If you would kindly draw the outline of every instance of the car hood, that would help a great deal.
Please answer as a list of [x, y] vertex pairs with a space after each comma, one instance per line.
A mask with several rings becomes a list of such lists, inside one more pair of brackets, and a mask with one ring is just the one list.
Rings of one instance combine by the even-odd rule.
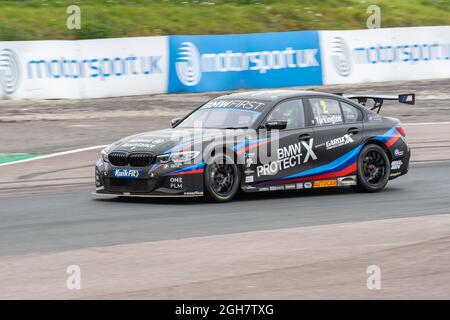
[[179, 151], [198, 143], [209, 143], [219, 136], [223, 137], [244, 135], [248, 130], [232, 130], [210, 129], [184, 129], [171, 128], [167, 129], [146, 132], [126, 137], [112, 144], [106, 150], [108, 154], [113, 151], [132, 152], [149, 152], [156, 155]]

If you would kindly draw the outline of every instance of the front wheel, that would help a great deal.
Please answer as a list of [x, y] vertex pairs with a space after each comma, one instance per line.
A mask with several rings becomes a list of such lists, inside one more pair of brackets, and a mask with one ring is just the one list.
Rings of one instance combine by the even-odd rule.
[[237, 165], [225, 155], [218, 155], [213, 157], [205, 167], [204, 176], [204, 181], [207, 199], [216, 202], [225, 202], [231, 200], [238, 192], [240, 184], [240, 171]]
[[390, 174], [390, 161], [385, 151], [379, 145], [371, 144], [364, 147], [358, 157], [358, 174], [357, 185], [354, 189], [360, 192], [368, 192], [373, 193], [384, 189], [388, 182]]

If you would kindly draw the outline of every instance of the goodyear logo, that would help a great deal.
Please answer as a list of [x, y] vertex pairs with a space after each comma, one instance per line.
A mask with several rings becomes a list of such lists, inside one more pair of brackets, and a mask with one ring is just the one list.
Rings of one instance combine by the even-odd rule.
[[130, 179], [136, 179], [142, 176], [142, 170], [130, 169], [114, 169], [113, 172], [113, 177], [117, 178]]
[[314, 184], [314, 188], [321, 188], [332, 187], [336, 187], [337, 185], [337, 180], [333, 179], [331, 180], [325, 180], [315, 181]]

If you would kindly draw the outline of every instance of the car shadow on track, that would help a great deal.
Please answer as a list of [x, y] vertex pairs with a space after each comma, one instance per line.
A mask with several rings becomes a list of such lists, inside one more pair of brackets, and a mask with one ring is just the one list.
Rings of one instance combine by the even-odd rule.
[[[311, 197], [315, 197], [335, 195], [356, 194], [354, 191], [349, 188], [333, 188], [335, 189], [305, 190], [281, 191], [263, 192], [251, 193], [239, 192], [231, 202], [263, 201], [269, 201], [275, 199], [282, 199]], [[105, 198], [95, 198], [96, 201], [108, 202], [131, 203], [154, 204], [186, 205], [219, 204], [219, 203], [210, 202], [202, 197], [182, 198], [184, 197], [160, 197], [162, 198], [154, 197], [149, 198], [141, 197], [119, 197]]]

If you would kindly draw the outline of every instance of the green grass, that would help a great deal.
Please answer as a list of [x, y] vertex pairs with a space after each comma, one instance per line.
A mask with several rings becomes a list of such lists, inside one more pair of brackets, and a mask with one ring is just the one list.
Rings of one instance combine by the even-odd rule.
[[[364, 0], [233, 0], [183, 0], [136, 0], [132, 1], [116, 0], [70, 0], [50, 1], [40, 0], [6, 1], [0, 0], [0, 40], [82, 39], [177, 34], [217, 34], [329, 29], [366, 29], [367, 10], [368, 4], [376, 4], [381, 7], [382, 27], [394, 27], [438, 25], [450, 25], [450, 0], [392, 0], [388, 1]], [[66, 25], [66, 7], [73, 4], [80, 5], [82, 30], [67, 30]]]
[[22, 160], [34, 158], [42, 155], [40, 154], [0, 154], [0, 164], [12, 162]]

